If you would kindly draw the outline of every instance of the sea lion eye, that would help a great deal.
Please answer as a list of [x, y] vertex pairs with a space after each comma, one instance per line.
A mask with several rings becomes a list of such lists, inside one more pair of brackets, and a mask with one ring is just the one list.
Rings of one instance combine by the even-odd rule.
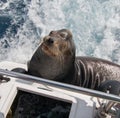
[[52, 31], [48, 34], [53, 34], [55, 32], [53, 31]]
[[50, 35], [58, 33], [55, 31], [51, 31], [49, 34]]

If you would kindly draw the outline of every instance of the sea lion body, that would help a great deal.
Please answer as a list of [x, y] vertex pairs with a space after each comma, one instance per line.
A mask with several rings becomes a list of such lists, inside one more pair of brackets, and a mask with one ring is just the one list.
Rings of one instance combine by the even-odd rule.
[[65, 29], [61, 29], [63, 30], [52, 31], [49, 35], [44, 37], [43, 40], [43, 41], [33, 55], [28, 65], [28, 73], [29, 73], [36, 76], [43, 77], [43, 78], [57, 81], [71, 84], [84, 87], [93, 89], [97, 89], [99, 85], [103, 82], [107, 80], [115, 80], [120, 81], [120, 66], [112, 62], [101, 59], [89, 57], [75, 57], [75, 46], [72, 38], [72, 34], [69, 30]]
[[74, 77], [72, 83], [74, 83], [76, 85], [88, 88], [97, 89], [101, 83], [102, 83], [107, 80], [115, 80], [120, 81], [120, 66], [116, 64], [106, 60], [92, 57], [76, 57], [75, 62], [75, 72]]

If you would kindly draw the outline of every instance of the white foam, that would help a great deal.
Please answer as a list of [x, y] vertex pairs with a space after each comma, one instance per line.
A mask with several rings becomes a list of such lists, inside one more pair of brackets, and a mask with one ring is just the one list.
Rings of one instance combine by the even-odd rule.
[[[2, 55], [0, 56], [0, 60], [10, 60], [19, 62], [24, 63], [28, 60], [29, 60], [40, 41], [40, 38], [46, 35], [52, 30], [57, 30], [62, 28], [66, 28], [70, 29], [73, 33], [74, 40], [77, 47], [77, 55], [79, 55], [84, 56], [82, 55], [94, 56], [107, 59], [114, 61], [114, 59], [118, 61], [115, 62], [119, 63], [120, 61], [120, 48], [120, 43], [119, 36], [117, 40], [116, 37], [116, 33], [117, 31], [119, 35], [120, 29], [120, 1], [118, 0], [106, 0], [101, 2], [100, 0], [94, 0], [90, 1], [86, 0], [75, 0], [77, 1], [69, 0], [36, 0], [32, 0], [28, 4], [28, 0], [24, 0], [25, 6], [26, 4], [26, 9], [28, 9], [28, 13], [23, 15], [25, 20], [24, 24], [19, 28], [17, 34], [14, 36], [9, 37], [6, 35], [3, 39], [2, 37], [1, 41], [7, 40], [10, 46], [9, 48], [0, 47], [1, 51], [0, 52]], [[11, 11], [10, 14], [12, 16], [16, 15], [16, 16], [13, 23], [18, 21], [17, 20], [18, 16]], [[5, 55], [3, 55], [3, 52], [5, 52]], [[8, 31], [10, 34], [9, 30]]]
[[9, 8], [9, 4], [10, 4], [12, 0], [9, 0], [5, 3], [1, 1], [0, 2], [0, 10], [3, 10], [7, 8], [8, 6]]

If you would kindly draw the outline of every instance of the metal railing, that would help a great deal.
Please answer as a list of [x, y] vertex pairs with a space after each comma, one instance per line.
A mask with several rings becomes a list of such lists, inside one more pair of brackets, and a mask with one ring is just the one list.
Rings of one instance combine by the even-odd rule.
[[111, 100], [118, 102], [120, 102], [120, 97], [115, 95], [109, 94], [106, 93], [93, 90], [81, 87], [68, 84], [63, 83], [50, 80], [44, 79], [42, 78], [29, 75], [16, 72], [6, 70], [2, 69], [0, 69], [0, 75], [4, 75], [17, 78], [25, 80], [30, 81], [41, 83], [48, 84], [53, 86], [58, 87], [72, 91], [73, 91], [85, 94], [92, 96], [101, 98]]

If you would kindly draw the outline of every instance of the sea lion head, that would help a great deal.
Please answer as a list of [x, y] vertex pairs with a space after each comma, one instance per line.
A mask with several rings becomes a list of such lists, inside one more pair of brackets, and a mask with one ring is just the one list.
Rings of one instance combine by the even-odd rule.
[[75, 48], [72, 38], [72, 34], [69, 30], [65, 29], [61, 29], [63, 30], [53, 31], [51, 31], [47, 37], [46, 35], [43, 39], [43, 43], [42, 41], [41, 47], [42, 51], [47, 55], [53, 58], [58, 58], [60, 56], [64, 56], [65, 59], [65, 57], [68, 58], [66, 57], [71, 56], [75, 54]]
[[41, 76], [42, 77], [48, 79], [56, 80], [60, 80], [66, 76], [73, 66], [74, 65], [75, 55], [75, 46], [72, 38], [72, 34], [69, 30], [65, 29], [61, 29], [63, 30], [52, 31], [46, 36], [44, 37], [42, 42], [35, 53], [30, 61], [30, 63], [28, 69], [31, 72], [29, 73], [33, 73], [33, 75]]

